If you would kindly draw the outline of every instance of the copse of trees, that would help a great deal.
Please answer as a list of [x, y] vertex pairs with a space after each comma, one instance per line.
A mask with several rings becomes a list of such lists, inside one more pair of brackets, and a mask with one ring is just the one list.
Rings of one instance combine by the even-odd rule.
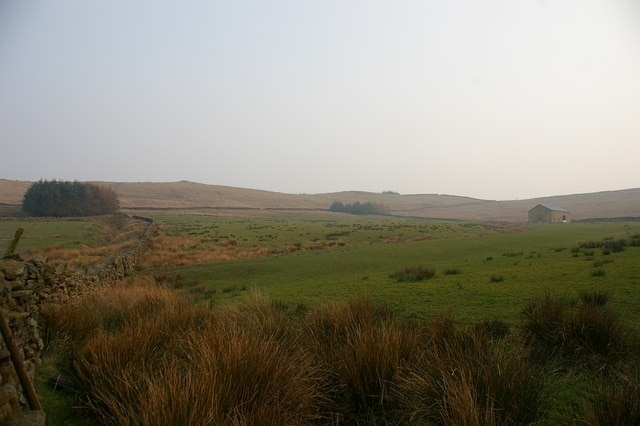
[[330, 207], [329, 210], [333, 212], [340, 212], [359, 215], [382, 214], [388, 213], [388, 207], [381, 204], [374, 203], [368, 202], [364, 203], [356, 202], [352, 204], [345, 204], [339, 201], [334, 201]]
[[25, 213], [32, 216], [63, 217], [76, 216], [92, 216], [116, 213], [120, 206], [118, 197], [112, 189], [107, 187], [89, 183], [62, 181], [51, 181], [41, 180], [31, 185], [25, 194], [22, 204], [22, 208]]

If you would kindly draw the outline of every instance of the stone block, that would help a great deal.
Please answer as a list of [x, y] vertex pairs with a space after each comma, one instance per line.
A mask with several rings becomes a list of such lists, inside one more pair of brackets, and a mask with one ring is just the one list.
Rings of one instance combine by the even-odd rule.
[[25, 274], [25, 267], [24, 263], [11, 259], [0, 259], [0, 271], [2, 271], [6, 279], [11, 280], [15, 280]]

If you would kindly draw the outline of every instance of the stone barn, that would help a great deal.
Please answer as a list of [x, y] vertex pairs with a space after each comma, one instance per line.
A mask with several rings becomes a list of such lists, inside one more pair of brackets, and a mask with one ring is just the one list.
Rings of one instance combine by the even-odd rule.
[[570, 213], [569, 211], [556, 206], [539, 204], [528, 211], [528, 223], [570, 223]]

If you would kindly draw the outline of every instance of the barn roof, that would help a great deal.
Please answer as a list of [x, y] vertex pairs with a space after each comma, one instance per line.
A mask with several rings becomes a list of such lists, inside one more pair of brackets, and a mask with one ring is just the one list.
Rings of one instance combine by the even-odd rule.
[[553, 211], [566, 212], [570, 212], [567, 210], [556, 206], [545, 204], [538, 204], [541, 206], [549, 210]]

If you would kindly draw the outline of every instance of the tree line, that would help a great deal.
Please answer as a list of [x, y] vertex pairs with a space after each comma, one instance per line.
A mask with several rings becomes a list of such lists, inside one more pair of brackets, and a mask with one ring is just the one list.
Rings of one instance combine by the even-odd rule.
[[388, 214], [388, 207], [382, 204], [368, 202], [364, 203], [356, 202], [352, 204], [345, 204], [339, 201], [334, 201], [330, 207], [329, 210], [333, 212], [340, 212], [359, 215]]
[[49, 217], [90, 216], [116, 213], [120, 206], [119, 199], [115, 192], [109, 187], [88, 183], [61, 181], [51, 181], [41, 180], [31, 185], [25, 194], [22, 204], [22, 210], [27, 214], [32, 216]]

